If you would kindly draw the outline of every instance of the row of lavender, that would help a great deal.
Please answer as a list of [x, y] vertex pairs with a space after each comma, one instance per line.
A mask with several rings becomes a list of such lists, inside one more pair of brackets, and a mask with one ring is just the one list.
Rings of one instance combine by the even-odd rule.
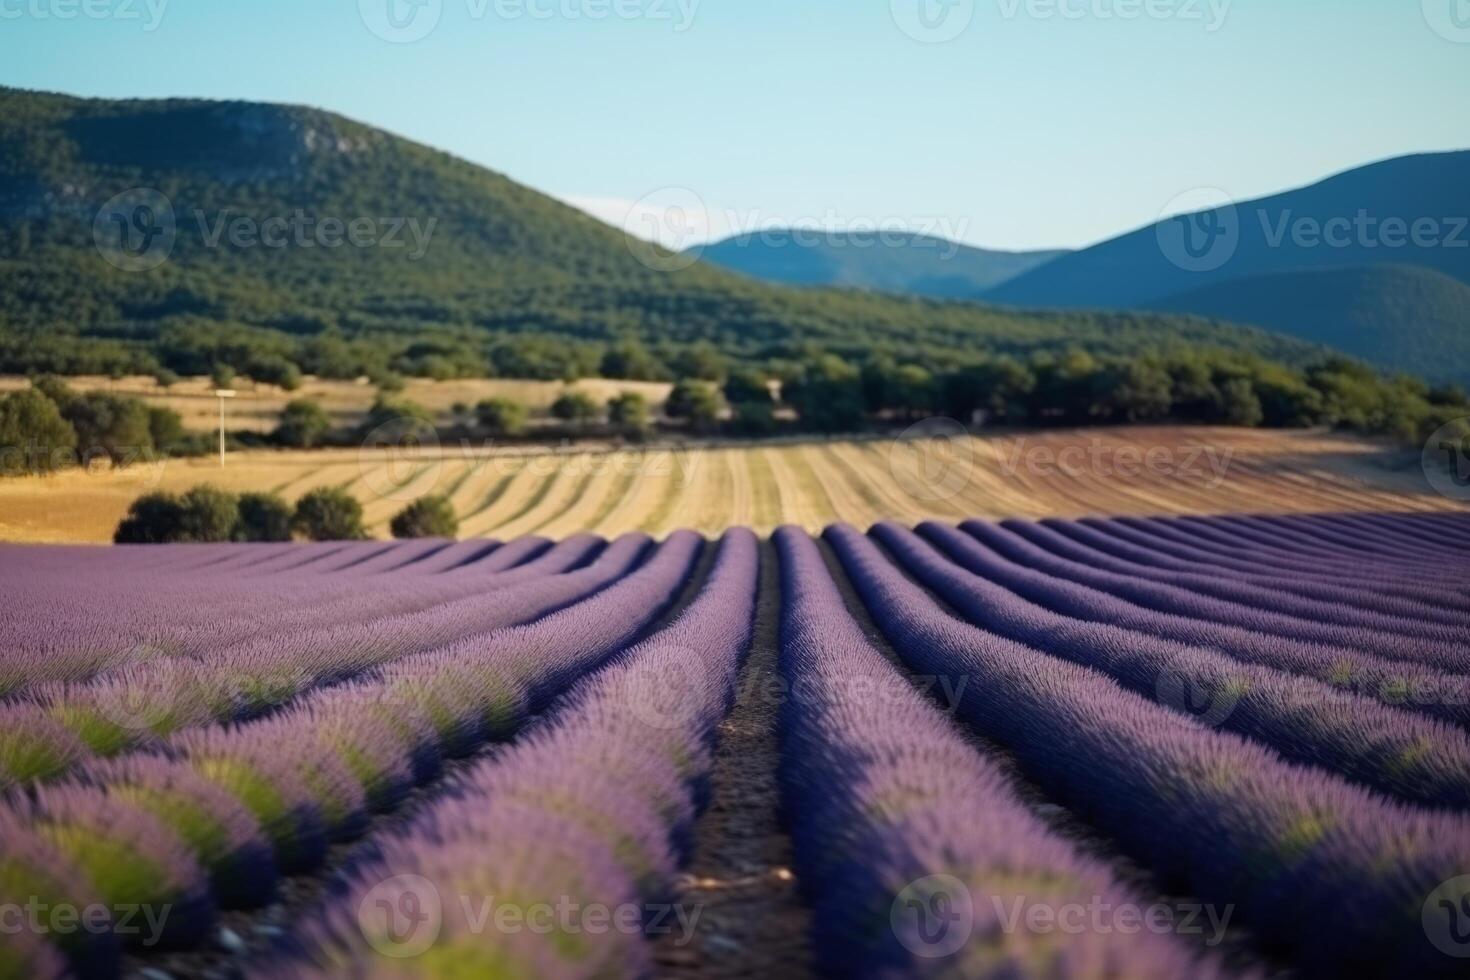
[[[527, 624], [493, 630], [448, 646], [404, 656], [361, 676], [292, 700], [279, 711], [253, 721], [192, 729], [110, 760], [84, 763], [68, 778], [32, 784], [12, 792], [0, 820], [5, 899], [30, 908], [169, 910], [158, 931], [72, 929], [55, 936], [77, 970], [89, 976], [116, 973], [120, 941], [156, 947], [191, 947], [202, 941], [218, 907], [256, 907], [275, 895], [278, 874], [304, 873], [320, 865], [329, 841], [357, 838], [369, 827], [371, 815], [396, 809], [412, 787], [434, 781], [444, 759], [466, 755], [488, 741], [507, 740], [579, 675], [616, 653], [654, 621], [687, 576], [701, 545], [696, 534], [675, 534], [631, 574], [625, 562], [602, 590], [589, 595], [586, 581], [577, 586], [582, 601]], [[25, 961], [12, 972], [23, 977], [36, 965]], [[555, 583], [541, 582], [541, 591], [555, 591]]]
[[[1354, 782], [1442, 808], [1462, 806], [1464, 729], [1359, 697], [1321, 721], [1301, 712], [1333, 690], [1302, 686], [1280, 665], [1231, 674], [1250, 658], [1167, 635], [1196, 621], [1080, 585], [1069, 600], [1100, 613], [1060, 615], [967, 571], [909, 532], [883, 526], [872, 541], [841, 527], [827, 535], [880, 624], [914, 666], [949, 679], [960, 717], [1016, 754], [1029, 776], [1170, 880], [1246, 914], [1268, 941], [1294, 947], [1303, 964], [1443, 968], [1447, 961], [1406, 924], [1429, 883], [1465, 872], [1466, 825], [1458, 812], [1389, 803]], [[708, 767], [707, 748], [749, 633], [755, 574], [754, 540], [732, 532], [700, 600], [674, 624], [580, 684], [528, 735], [439, 792], [405, 834], [384, 835], [297, 939], [296, 957], [262, 966], [262, 974], [447, 975], [472, 964], [487, 975], [630, 975], [647, 967], [641, 933], [666, 894]], [[78, 777], [15, 795], [0, 830], [4, 893], [96, 897], [101, 904], [168, 904], [171, 942], [195, 943], [215, 903], [250, 906], [269, 896], [276, 870], [309, 870], [327, 838], [362, 834], [370, 812], [396, 809], [409, 786], [433, 781], [439, 760], [515, 734], [586, 670], [603, 662], [645, 628], [688, 572], [697, 541], [677, 535], [637, 571], [551, 615], [429, 651], [390, 656], [345, 684], [279, 700], [284, 709], [245, 724], [185, 731], [104, 763], [84, 762]], [[878, 975], [961, 970], [967, 975], [1175, 975], [1218, 970], [1172, 937], [1146, 939], [1099, 927], [1076, 933], [1016, 925], [1025, 909], [1127, 904], [1131, 890], [1047, 829], [986, 757], [969, 746], [856, 632], [809, 538], [783, 531], [784, 667], [796, 693], [783, 710], [786, 796], [802, 880], [817, 912], [818, 940], [830, 968]], [[1364, 593], [1422, 601], [1430, 594], [1463, 595], [1462, 561], [1433, 534]], [[1298, 551], [1317, 565], [1261, 562], [1284, 585], [1346, 584], [1369, 544], [1417, 537], [1412, 523], [1343, 543], [1327, 533]], [[1179, 664], [1253, 698], [1236, 725], [1249, 741], [1207, 728], [1159, 682]], [[591, 933], [580, 920], [545, 930], [496, 928], [468, 899], [496, 895], [518, 906], [633, 910], [632, 928]], [[979, 541], [994, 528], [922, 529], [956, 559], [1006, 561]], [[1208, 549], [1193, 586], [1228, 580], [1244, 535]], [[8, 946], [17, 976], [59, 965], [29, 933]], [[110, 936], [68, 949], [75, 964], [104, 974], [116, 964]], [[395, 917], [422, 910], [438, 901], [435, 933], [421, 950]], [[1282, 637], [1255, 625], [1224, 627], [1260, 660]], [[903, 577], [882, 548], [982, 628], [966, 627]], [[1356, 932], [1345, 947], [1301, 935], [1311, 915]], [[970, 917], [960, 947], [937, 954], [950, 932], [959, 895]], [[1366, 708], [1375, 743], [1353, 747], [1352, 719]], [[1327, 653], [1412, 665], [1413, 658], [1341, 647]], [[1003, 532], [1006, 547], [1033, 547], [1020, 526]], [[1158, 705], [1107, 682], [1105, 672], [1158, 699]], [[1097, 625], [1133, 608], [1129, 631]], [[1293, 718], [1307, 730], [1308, 746], [1292, 745]], [[1317, 623], [1303, 607], [1282, 615], [1299, 624]], [[1312, 907], [1338, 888], [1337, 907]]]

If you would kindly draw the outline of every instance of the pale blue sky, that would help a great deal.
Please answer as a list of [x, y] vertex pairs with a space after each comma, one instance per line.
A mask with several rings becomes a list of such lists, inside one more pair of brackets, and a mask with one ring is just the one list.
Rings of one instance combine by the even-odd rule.
[[[365, 26], [364, 6], [382, 23], [383, 0], [0, 0], [0, 83], [98, 96], [192, 96], [297, 102], [328, 108], [442, 148], [615, 218], [633, 201], [670, 187], [689, 188], [708, 210], [714, 232], [760, 225], [904, 223], [993, 247], [1079, 246], [1151, 221], [1181, 193], [1208, 185], [1242, 200], [1402, 152], [1470, 147], [1470, 0], [956, 0], [934, 30], [959, 35], [944, 43], [923, 43], [899, 26], [924, 36], [907, 0], [429, 0], [409, 28], [437, 27], [414, 43], [388, 43]], [[1110, 17], [1130, 8], [1162, 16]]]

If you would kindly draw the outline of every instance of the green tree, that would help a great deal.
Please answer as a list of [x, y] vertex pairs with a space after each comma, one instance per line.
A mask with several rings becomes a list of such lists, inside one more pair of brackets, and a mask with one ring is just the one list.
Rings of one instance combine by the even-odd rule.
[[641, 344], [635, 341], [622, 341], [609, 348], [602, 358], [599, 368], [602, 377], [616, 379], [655, 381], [670, 377], [668, 368]]
[[97, 455], [105, 455], [116, 465], [126, 465], [153, 448], [150, 413], [142, 401], [104, 393], [90, 393], [74, 397], [62, 410], [63, 415], [76, 431], [78, 450], [85, 463]]
[[224, 390], [231, 389], [236, 380], [237, 376], [235, 369], [227, 364], [220, 363], [213, 366], [211, 370], [211, 383], [215, 389]]
[[730, 429], [735, 434], [748, 437], [760, 437], [772, 434], [777, 428], [777, 422], [774, 411], [774, 405], [770, 402], [747, 401], [735, 404]]
[[390, 528], [394, 537], [400, 539], [423, 538], [453, 538], [458, 534], [459, 523], [453, 506], [447, 497], [440, 495], [428, 495], [413, 501], [391, 519]]
[[524, 404], [508, 398], [496, 397], [483, 400], [476, 405], [476, 416], [479, 424], [492, 438], [507, 438], [521, 435], [526, 429], [529, 419], [529, 410]]
[[298, 501], [292, 519], [292, 530], [313, 541], [360, 540], [367, 537], [363, 522], [363, 508], [356, 498], [343, 489], [335, 487], [324, 487], [308, 492]]
[[239, 496], [238, 516], [232, 532], [232, 539], [238, 542], [254, 543], [267, 542], [283, 542], [291, 540], [292, 511], [289, 505], [279, 496], [269, 493], [246, 493]]
[[425, 408], [414, 402], [406, 399], [391, 399], [380, 397], [374, 403], [365, 417], [361, 426], [362, 432], [371, 433], [387, 428], [405, 438], [421, 436], [434, 430], [434, 416]]
[[939, 404], [944, 414], [968, 423], [977, 412], [983, 412], [995, 419], [1011, 422], [1019, 421], [1027, 416], [1029, 399], [1036, 385], [1036, 377], [1029, 368], [1011, 358], [998, 358], [963, 367], [945, 376], [939, 383]]
[[585, 424], [594, 421], [600, 417], [602, 409], [592, 397], [582, 391], [570, 390], [564, 393], [552, 404], [551, 411], [554, 417], [568, 423], [577, 424]]
[[762, 403], [769, 404], [774, 401], [769, 382], [763, 374], [749, 369], [741, 369], [731, 373], [723, 388], [724, 398], [732, 405], [740, 405], [750, 403]]
[[729, 376], [729, 363], [727, 357], [710, 344], [703, 343], [681, 349], [672, 357], [672, 366], [676, 377], [698, 379], [722, 384]]
[[0, 474], [15, 475], [37, 472], [47, 472], [73, 460], [77, 444], [77, 434], [72, 425], [64, 419], [57, 405], [38, 390], [33, 389], [14, 392], [0, 397]]
[[183, 517], [183, 509], [178, 496], [165, 492], [156, 492], [141, 496], [131, 504], [127, 515], [120, 523], [114, 535], [114, 542], [118, 544], [159, 544], [177, 541], [181, 532]]
[[807, 365], [801, 377], [786, 386], [785, 399], [797, 411], [806, 427], [825, 432], [851, 431], [860, 428], [864, 421], [864, 400], [859, 370], [831, 355], [819, 357]]
[[238, 518], [238, 498], [234, 495], [209, 485], [200, 485], [188, 491], [179, 499], [180, 509], [177, 541], [196, 543], [217, 543], [231, 540]]
[[629, 436], [640, 437], [647, 433], [651, 425], [651, 411], [646, 398], [641, 394], [634, 392], [624, 392], [611, 400], [608, 404], [609, 422]]
[[726, 408], [723, 396], [715, 385], [702, 381], [685, 379], [678, 382], [670, 393], [664, 407], [664, 412], [669, 418], [687, 420], [695, 430], [706, 431], [718, 423]]
[[316, 402], [305, 399], [297, 399], [288, 403], [283, 410], [273, 437], [278, 443], [295, 448], [311, 448], [319, 445], [332, 427], [331, 419], [323, 408]]
[[1247, 427], [1255, 427], [1260, 425], [1265, 417], [1261, 400], [1257, 395], [1252, 382], [1245, 378], [1235, 378], [1226, 381], [1220, 388], [1222, 403], [1222, 420], [1229, 425]]
[[191, 438], [184, 426], [182, 418], [178, 412], [162, 406], [147, 406], [150, 436], [153, 447], [160, 452], [165, 454], [182, 452], [188, 448]]

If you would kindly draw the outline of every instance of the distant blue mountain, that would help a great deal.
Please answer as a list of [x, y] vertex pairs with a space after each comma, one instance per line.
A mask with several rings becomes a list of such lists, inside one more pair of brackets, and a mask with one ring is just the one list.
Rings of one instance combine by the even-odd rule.
[[[1146, 308], [1184, 292], [1250, 276], [1311, 269], [1341, 269], [1387, 264], [1419, 266], [1470, 283], [1470, 151], [1401, 157], [1343, 173], [1314, 185], [1217, 211], [1172, 218], [1060, 258], [989, 290], [983, 298], [996, 303], [1035, 307]], [[1420, 223], [1418, 242], [1413, 234], [1415, 222]]]
[[1470, 382], [1470, 286], [1433, 270], [1416, 266], [1383, 265], [1342, 269], [1310, 270], [1243, 277], [1181, 293], [1155, 304], [1159, 310], [1192, 313], [1230, 322], [1256, 325], [1336, 348], [1370, 363], [1410, 372], [1435, 381]]
[[845, 287], [946, 299], [968, 299], [1067, 253], [1060, 251], [1009, 252], [980, 249], [932, 236], [886, 232], [836, 232], [784, 229], [738, 235], [700, 249], [703, 260], [763, 281], [798, 286]]
[[1403, 157], [1360, 168], [1307, 187], [1225, 209], [1172, 218], [1054, 260], [980, 295], [988, 302], [1031, 308], [1148, 309], [1189, 313], [1261, 327], [1344, 350], [1384, 369], [1415, 372], [1436, 379], [1470, 381], [1470, 150]]

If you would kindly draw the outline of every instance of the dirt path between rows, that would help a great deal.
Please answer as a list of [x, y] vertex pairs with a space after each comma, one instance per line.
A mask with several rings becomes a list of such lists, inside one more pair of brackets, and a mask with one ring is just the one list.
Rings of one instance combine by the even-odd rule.
[[809, 915], [791, 871], [792, 844], [781, 823], [777, 771], [779, 744], [776, 724], [781, 691], [777, 669], [780, 606], [779, 571], [774, 547], [767, 541], [762, 543], [759, 589], [752, 644], [738, 679], [735, 706], [719, 728], [710, 804], [697, 823], [694, 849], [676, 900], [700, 913], [691, 942], [672, 934], [655, 940], [656, 976], [663, 978], [804, 978], [813, 975], [808, 939]]

